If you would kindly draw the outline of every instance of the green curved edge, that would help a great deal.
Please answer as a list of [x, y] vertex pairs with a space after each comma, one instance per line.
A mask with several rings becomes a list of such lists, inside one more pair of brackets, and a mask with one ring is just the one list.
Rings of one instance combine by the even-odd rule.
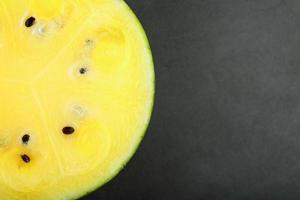
[[128, 10], [136, 20], [137, 24], [140, 28], [141, 32], [142, 33], [147, 46], [150, 59], [150, 62], [152, 66], [152, 75], [153, 81], [152, 79], [153, 87], [152, 100], [149, 110], [150, 108], [150, 114], [144, 127], [143, 133], [140, 138], [136, 145], [133, 149], [128, 155], [127, 160], [126, 160], [122, 163], [121, 167], [115, 170], [109, 178], [104, 181], [96, 185], [99, 185], [95, 187], [88, 191], [78, 195], [78, 197], [75, 197], [74, 200], [79, 199], [93, 192], [102, 187], [109, 182], [122, 171], [127, 164], [133, 156], [137, 150], [141, 143], [141, 142], [145, 135], [147, 131], [151, 118], [153, 111], [155, 99], [155, 90], [156, 86], [155, 81], [155, 70], [154, 65], [153, 58], [149, 41], [145, 31], [142, 25], [139, 20], [135, 14], [129, 6], [124, 0], [120, 0], [120, 2], [124, 3]]

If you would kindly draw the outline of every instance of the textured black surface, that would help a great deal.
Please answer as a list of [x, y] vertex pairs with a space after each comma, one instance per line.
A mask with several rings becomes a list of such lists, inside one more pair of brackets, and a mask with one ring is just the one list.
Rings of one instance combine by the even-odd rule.
[[150, 40], [156, 67], [156, 102], [152, 120], [146, 136], [136, 154], [123, 171], [112, 181], [83, 199], [88, 200], [98, 199], [109, 200], [244, 200], [296, 200], [300, 199], [300, 0], [127, 0], [129, 4], [137, 14], [145, 28]]

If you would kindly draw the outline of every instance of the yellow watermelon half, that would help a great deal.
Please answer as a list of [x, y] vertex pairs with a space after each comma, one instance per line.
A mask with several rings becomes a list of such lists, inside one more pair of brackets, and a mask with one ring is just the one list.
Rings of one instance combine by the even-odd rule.
[[139, 22], [123, 0], [0, 0], [0, 154], [0, 200], [64, 200], [78, 198], [102, 185], [113, 177], [126, 163], [135, 151], [143, 136], [151, 115], [154, 96], [154, 71], [151, 53], [146, 36]]

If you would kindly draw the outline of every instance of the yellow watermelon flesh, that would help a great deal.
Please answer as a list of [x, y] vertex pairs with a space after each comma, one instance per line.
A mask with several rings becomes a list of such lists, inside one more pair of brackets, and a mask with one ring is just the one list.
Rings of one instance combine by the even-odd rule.
[[0, 5], [0, 149], [0, 200], [61, 200], [77, 198], [99, 187], [112, 178], [125, 164], [135, 151], [143, 136], [151, 114], [154, 92], [154, 73], [151, 52], [143, 29], [134, 15], [123, 0], [1, 0]]

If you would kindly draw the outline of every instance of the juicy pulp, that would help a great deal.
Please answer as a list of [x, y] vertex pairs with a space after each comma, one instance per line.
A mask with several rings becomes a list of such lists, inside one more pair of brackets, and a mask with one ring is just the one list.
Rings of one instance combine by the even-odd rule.
[[[0, 93], [0, 200], [26, 199], [31, 200], [60, 200], [76, 198], [102, 185], [116, 174], [133, 154], [143, 135], [151, 114], [154, 90], [154, 74], [151, 54], [145, 34], [137, 19], [125, 3], [120, 0], [1, 0], [0, 4]], [[69, 135], [63, 134], [62, 129], [67, 126], [73, 127], [75, 132]], [[25, 27], [25, 21], [32, 16], [36, 19], [31, 27]], [[22, 143], [22, 137], [25, 133], [31, 136], [27, 144]], [[23, 162], [21, 155], [30, 156], [30, 163]]]

